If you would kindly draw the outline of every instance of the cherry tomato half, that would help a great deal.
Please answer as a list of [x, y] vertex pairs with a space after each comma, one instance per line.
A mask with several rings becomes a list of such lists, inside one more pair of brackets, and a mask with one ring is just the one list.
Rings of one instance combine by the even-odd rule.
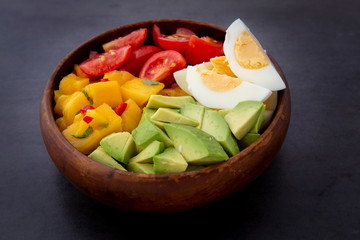
[[136, 75], [141, 69], [141, 68], [148, 58], [149, 58], [154, 54], [161, 51], [161, 49], [155, 46], [147, 45], [145, 45], [133, 51], [132, 52], [129, 58], [126, 63], [122, 66], [123, 69], [129, 72], [134, 75]]
[[153, 39], [156, 45], [161, 47], [162, 49], [169, 50], [173, 50], [177, 51], [181, 53], [184, 53], [189, 41], [190, 37], [196, 34], [190, 30], [186, 28], [177, 28], [176, 33], [171, 35], [165, 35], [161, 34], [159, 27], [156, 25], [154, 25], [153, 30]]
[[188, 46], [186, 49], [185, 53], [185, 57], [187, 62], [192, 65], [200, 64], [200, 63], [209, 61], [211, 57], [212, 58], [218, 56], [222, 56], [223, 54], [223, 43], [214, 39], [210, 37], [202, 37], [200, 38], [196, 36], [191, 36]]
[[100, 54], [97, 55], [92, 58], [90, 58], [79, 64], [80, 68], [83, 72], [89, 76], [100, 76], [106, 73], [107, 72], [117, 69], [123, 64], [124, 64], [129, 57], [131, 52], [131, 46], [127, 45], [127, 46]]
[[120, 37], [111, 41], [107, 43], [103, 44], [103, 47], [104, 51], [108, 51], [111, 49], [115, 49], [126, 46], [126, 45], [130, 45], [132, 48], [134, 50], [141, 46], [145, 40], [146, 38], [147, 33], [147, 29], [146, 28], [142, 28], [138, 30], [136, 30], [122, 37]]
[[185, 58], [179, 52], [172, 50], [166, 50], [154, 54], [147, 60], [141, 70], [140, 69], [139, 77], [161, 82], [163, 82], [166, 86], [171, 84], [174, 80], [173, 73], [186, 67], [187, 66]]

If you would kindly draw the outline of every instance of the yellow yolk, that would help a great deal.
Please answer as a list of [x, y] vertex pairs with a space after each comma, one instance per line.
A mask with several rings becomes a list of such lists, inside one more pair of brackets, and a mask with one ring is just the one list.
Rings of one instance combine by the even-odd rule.
[[235, 88], [239, 85], [241, 84], [241, 80], [238, 78], [231, 77], [226, 75], [216, 73], [216, 72], [208, 70], [201, 70], [197, 69], [197, 71], [199, 71], [202, 82], [210, 89], [216, 91], [227, 91]]
[[234, 51], [236, 60], [241, 67], [248, 69], [259, 69], [269, 65], [269, 61], [265, 54], [261, 48], [261, 47], [250, 32], [246, 31], [243, 31], [238, 37], [235, 43]]
[[229, 66], [228, 61], [227, 61], [225, 56], [220, 56], [222, 57], [215, 57], [210, 59], [210, 61], [212, 64], [216, 72], [220, 74], [224, 74], [232, 77], [236, 77], [236, 76], [232, 71]]

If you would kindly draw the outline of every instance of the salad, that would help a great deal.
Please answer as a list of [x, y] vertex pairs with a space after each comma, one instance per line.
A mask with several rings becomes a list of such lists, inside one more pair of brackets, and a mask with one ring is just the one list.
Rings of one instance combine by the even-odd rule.
[[[224, 41], [206, 36], [201, 36], [189, 29], [182, 27], [176, 28], [172, 34], [164, 35], [158, 26], [154, 25], [152, 29], [140, 28], [102, 45], [103, 52], [89, 51], [89, 59], [74, 65], [74, 71], [60, 79], [59, 89], [54, 91], [56, 123], [65, 138], [78, 150], [98, 162], [120, 170], [151, 174], [161, 174], [176, 173], [198, 169], [223, 161], [236, 154], [256, 140], [271, 120], [277, 104], [277, 92], [285, 88], [284, 83], [259, 42], [242, 21], [238, 18], [227, 28]], [[148, 35], [151, 36], [153, 44], [144, 44]]]

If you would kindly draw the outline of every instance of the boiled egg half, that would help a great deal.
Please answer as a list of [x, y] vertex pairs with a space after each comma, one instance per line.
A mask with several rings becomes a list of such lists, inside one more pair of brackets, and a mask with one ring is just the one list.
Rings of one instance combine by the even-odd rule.
[[184, 86], [183, 90], [188, 92], [201, 104], [209, 108], [222, 109], [233, 108], [238, 102], [246, 100], [255, 100], [264, 102], [273, 92], [268, 89], [246, 81], [223, 74], [220, 74], [206, 67], [201, 66], [188, 66], [186, 72], [185, 85], [184, 83], [178, 84]]
[[227, 29], [223, 46], [225, 56], [233, 73], [239, 78], [241, 79], [269, 89], [273, 91], [281, 90], [285, 88], [285, 84], [262, 47], [258, 41], [245, 24], [240, 19], [236, 19]]

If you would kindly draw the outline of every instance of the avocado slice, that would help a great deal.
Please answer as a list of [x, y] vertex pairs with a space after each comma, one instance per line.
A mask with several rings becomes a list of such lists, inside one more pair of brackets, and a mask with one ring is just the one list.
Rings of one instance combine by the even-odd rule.
[[222, 146], [229, 156], [231, 156], [235, 155], [240, 152], [236, 141], [231, 132], [229, 127], [227, 123], [224, 119], [217, 111], [208, 109], [205, 109], [201, 130], [213, 136]]
[[131, 163], [127, 164], [127, 169], [132, 172], [138, 173], [151, 174], [155, 174], [152, 163], [145, 163], [133, 162], [129, 162]]
[[146, 107], [151, 108], [158, 108], [162, 107], [169, 108], [180, 108], [189, 102], [195, 103], [195, 100], [190, 96], [171, 96], [155, 95], [151, 95], [146, 106]]
[[260, 130], [263, 123], [265, 119], [265, 109], [266, 107], [264, 103], [261, 108], [261, 110], [259, 114], [259, 117], [258, 117], [256, 122], [254, 126], [249, 132], [252, 133], [258, 133]]
[[116, 169], [127, 171], [124, 167], [109, 155], [105, 152], [101, 146], [100, 146], [87, 156], [89, 157], [89, 158], [100, 163]]
[[133, 138], [130, 133], [126, 132], [120, 132], [116, 133], [113, 133], [105, 137], [100, 141], [100, 145], [104, 150], [104, 151], [118, 161], [127, 164], [130, 158], [134, 156], [136, 153], [136, 146]]
[[149, 119], [150, 120], [152, 115], [156, 112], [156, 109], [155, 109], [144, 107], [142, 110], [142, 115], [139, 122], [139, 126], [145, 119]]
[[173, 144], [170, 138], [158, 127], [148, 119], [145, 119], [140, 125], [132, 131], [132, 135], [136, 144], [141, 148], [143, 149], [149, 145], [151, 143], [156, 140], [163, 142], [165, 147], [169, 147], [174, 145]]
[[146, 107], [144, 108], [143, 109], [143, 113], [139, 122], [140, 125], [145, 119], [151, 120], [150, 121], [152, 122], [161, 129], [164, 130], [164, 126], [163, 128], [164, 122], [159, 121], [151, 119], [151, 118], [155, 113], [158, 110], [156, 109]]
[[238, 141], [239, 147], [242, 150], [249, 146], [250, 145], [261, 136], [260, 135], [259, 133], [249, 133], [245, 135], [242, 139]]
[[155, 174], [162, 174], [177, 173], [184, 172], [187, 168], [188, 164], [182, 155], [173, 147], [168, 147], [170, 148], [167, 148], [161, 153], [155, 156], [154, 156], [153, 160], [154, 164], [154, 170]]
[[197, 128], [201, 129], [203, 117], [204, 115], [205, 107], [201, 105], [194, 103], [187, 103], [180, 109], [180, 113], [197, 121], [198, 123]]
[[175, 149], [179, 151], [183, 155], [185, 159], [189, 164], [196, 165], [209, 165], [217, 163], [228, 159], [228, 156], [218, 141], [214, 137], [203, 131], [195, 127], [189, 126], [187, 125], [171, 123], [172, 124], [165, 124], [164, 127], [168, 135], [173, 142]]
[[156, 112], [151, 116], [151, 120], [160, 121], [160, 122], [175, 123], [183, 124], [192, 126], [196, 126], [200, 124], [195, 120], [186, 116], [185, 116], [180, 113], [169, 108], [158, 108]]
[[235, 137], [239, 140], [241, 139], [253, 128], [257, 121], [260, 113], [264, 104], [259, 101], [250, 100], [246, 100], [248, 101], [243, 101], [238, 103], [232, 110], [227, 113], [224, 117], [230, 128]]
[[152, 160], [154, 156], [160, 153], [164, 150], [164, 143], [156, 140], [151, 143], [148, 146], [135, 156], [133, 157], [129, 160], [129, 164], [133, 162], [142, 163], [151, 163], [154, 161]]

